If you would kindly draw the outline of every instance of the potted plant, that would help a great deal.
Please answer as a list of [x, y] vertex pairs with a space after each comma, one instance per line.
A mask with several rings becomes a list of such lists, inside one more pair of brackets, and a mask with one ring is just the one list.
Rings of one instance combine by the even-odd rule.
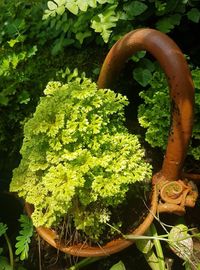
[[[10, 190], [16, 192], [28, 202], [26, 206], [27, 211], [32, 214], [33, 223], [37, 228], [38, 233], [53, 246], [73, 255], [82, 256], [103, 256], [117, 252], [128, 246], [133, 242], [120, 238], [111, 241], [102, 246], [93, 246], [83, 243], [72, 245], [63, 245], [55, 230], [48, 228], [53, 225], [59, 225], [60, 220], [64, 218], [72, 221], [77, 230], [82, 230], [86, 235], [95, 240], [101, 238], [106, 228], [106, 224], [111, 222], [112, 210], [125, 200], [128, 190], [134, 191], [135, 184], [138, 180], [143, 183], [151, 179], [151, 169], [144, 159], [144, 153], [136, 136], [129, 134], [123, 124], [124, 120], [124, 107], [127, 103], [127, 99], [121, 95], [106, 89], [121, 69], [123, 63], [134, 53], [139, 50], [146, 50], [153, 54], [160, 63], [168, 78], [172, 103], [172, 124], [165, 157], [161, 171], [154, 176], [150, 210], [143, 222], [133, 233], [142, 234], [147, 230], [153, 220], [157, 208], [158, 194], [164, 182], [172, 181], [172, 192], [176, 187], [176, 180], [180, 178], [183, 163], [192, 130], [193, 104], [194, 93], [191, 77], [185, 59], [176, 44], [164, 34], [152, 29], [142, 29], [131, 32], [115, 44], [107, 56], [102, 68], [98, 82], [98, 91], [96, 84], [87, 79], [79, 80], [63, 85], [58, 82], [50, 82], [44, 92], [47, 97], [42, 97], [34, 115], [27, 123], [24, 130], [24, 141], [21, 151], [22, 159], [18, 168], [14, 170]], [[189, 186], [188, 191], [184, 193], [185, 197], [193, 192]], [[30, 204], [35, 205], [33, 210]], [[181, 191], [178, 196], [183, 196]], [[116, 227], [120, 224], [112, 224]], [[176, 208], [180, 206], [175, 203]]]

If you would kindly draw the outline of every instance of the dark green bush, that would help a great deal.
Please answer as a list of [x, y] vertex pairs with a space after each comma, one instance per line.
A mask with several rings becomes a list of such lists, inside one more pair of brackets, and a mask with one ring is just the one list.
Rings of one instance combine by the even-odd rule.
[[[146, 129], [145, 139], [151, 146], [156, 147], [161, 147], [162, 149], [166, 149], [167, 140], [170, 123], [170, 103], [169, 92], [167, 82], [164, 74], [159, 68], [152, 73], [152, 77], [149, 83], [150, 87], [149, 86], [147, 90], [141, 91], [140, 96], [143, 100], [144, 103], [139, 106], [138, 114], [138, 118], [140, 125]], [[189, 150], [189, 154], [193, 155], [196, 160], [200, 160], [200, 128], [199, 124], [200, 118], [200, 68], [192, 68], [192, 75], [195, 87], [195, 110], [194, 125], [191, 144]]]

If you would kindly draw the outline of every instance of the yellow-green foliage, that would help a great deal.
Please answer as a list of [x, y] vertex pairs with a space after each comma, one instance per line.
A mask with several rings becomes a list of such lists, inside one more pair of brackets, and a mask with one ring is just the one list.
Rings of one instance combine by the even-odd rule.
[[10, 190], [16, 192], [28, 202], [34, 205], [35, 209], [32, 218], [35, 226], [49, 226], [58, 224], [64, 215], [68, 214], [72, 216], [76, 227], [95, 238], [99, 237], [110, 218], [110, 206], [116, 206], [124, 201], [129, 187], [137, 181], [148, 181], [151, 177], [151, 166], [144, 161], [144, 150], [142, 150], [137, 137], [128, 133], [124, 125], [124, 106], [128, 104], [127, 98], [110, 90], [97, 89], [96, 84], [85, 78], [81, 83], [79, 79], [63, 85], [59, 82], [50, 82], [43, 93], [47, 96], [42, 97], [32, 118], [25, 124], [23, 145], [21, 149], [22, 160], [18, 168], [14, 169]]

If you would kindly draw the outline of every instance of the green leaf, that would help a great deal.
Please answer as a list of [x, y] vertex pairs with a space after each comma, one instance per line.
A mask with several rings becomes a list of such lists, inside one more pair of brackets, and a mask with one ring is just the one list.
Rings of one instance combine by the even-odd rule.
[[134, 17], [142, 14], [148, 7], [147, 5], [139, 1], [130, 1], [130, 3], [125, 4], [123, 7], [124, 11], [126, 12], [129, 17], [129, 19], [133, 19]]
[[131, 58], [134, 62], [137, 62], [146, 55], [146, 51], [138, 51], [140, 52], [136, 52]]
[[49, 9], [49, 10], [53, 11], [53, 10], [57, 9], [57, 5], [52, 1], [48, 1], [47, 4], [47, 5]]
[[175, 25], [179, 25], [180, 24], [181, 16], [180, 14], [176, 14], [166, 17], [163, 18], [159, 20], [156, 24], [156, 28], [162, 32], [167, 33], [171, 31], [175, 26]]
[[170, 244], [169, 244], [171, 248], [177, 256], [181, 258], [186, 261], [189, 261], [193, 254], [193, 242], [192, 238], [188, 233], [188, 228], [186, 225], [182, 224], [178, 224], [178, 225], [172, 227], [172, 228], [169, 233], [168, 238], [170, 240]]
[[9, 263], [7, 258], [2, 256], [0, 256], [0, 270], [13, 270], [13, 269]]
[[80, 10], [84, 12], [87, 11], [88, 5], [87, 1], [83, 0], [77, 0], [77, 4]]
[[30, 241], [31, 243], [31, 238], [33, 234], [33, 227], [32, 220], [28, 217], [25, 215], [21, 215], [19, 220], [21, 229], [18, 236], [16, 238], [17, 241], [15, 245], [16, 249], [15, 253], [16, 255], [20, 255], [20, 260], [24, 260], [28, 258], [29, 246]]
[[138, 249], [144, 254], [145, 254], [149, 253], [152, 248], [153, 248], [153, 244], [151, 240], [143, 239], [139, 239], [141, 240], [136, 240], [135, 242]]
[[112, 32], [110, 29], [116, 26], [116, 22], [118, 21], [118, 18], [115, 12], [117, 5], [113, 5], [109, 7], [102, 13], [97, 15], [91, 22], [92, 22], [91, 27], [92, 28], [97, 32], [101, 33], [101, 35], [105, 43], [107, 43]]
[[95, 8], [97, 4], [96, 2], [98, 1], [94, 0], [88, 0], [88, 4], [90, 7]]
[[81, 45], [83, 43], [84, 39], [91, 36], [92, 35], [91, 31], [85, 31], [87, 32], [82, 32], [84, 33], [80, 32], [76, 33], [76, 38], [80, 43]]
[[66, 0], [54, 0], [54, 1], [58, 6], [59, 7], [65, 4], [66, 2]]
[[111, 267], [110, 270], [126, 270], [125, 266], [122, 261], [119, 261], [119, 262]]
[[1, 221], [0, 224], [0, 236], [1, 236], [6, 233], [7, 229], [8, 229], [6, 224], [2, 223]]
[[140, 61], [141, 67], [142, 67], [149, 70], [150, 72], [154, 72], [156, 67], [156, 66], [155, 62], [153, 62], [150, 60], [146, 58], [144, 58]]
[[63, 5], [61, 6], [60, 6], [56, 9], [56, 13], [59, 15], [63, 15], [63, 14], [65, 11], [65, 6]]
[[140, 68], [136, 68], [135, 70], [134, 68], [133, 75], [134, 79], [141, 85], [144, 87], [148, 85], [152, 78], [152, 73], [147, 69]]
[[65, 6], [69, 11], [75, 15], [77, 15], [79, 10], [78, 5], [73, 1], [72, 0], [68, 1], [65, 5]]
[[6, 96], [2, 93], [0, 93], [0, 104], [5, 106], [8, 105], [9, 101], [9, 97]]
[[36, 55], [37, 50], [38, 50], [36, 45], [35, 45], [30, 49], [28, 50], [27, 55], [28, 58], [33, 56]]
[[194, 22], [197, 23], [199, 22], [200, 18], [200, 11], [196, 8], [192, 8], [191, 10], [187, 12], [187, 15], [188, 19], [189, 19]]
[[8, 43], [11, 48], [14, 47], [15, 44], [19, 42], [17, 39], [10, 39], [12, 40], [8, 41]]
[[200, 89], [200, 69], [196, 69], [191, 71], [192, 75], [192, 76], [194, 83], [195, 88]]

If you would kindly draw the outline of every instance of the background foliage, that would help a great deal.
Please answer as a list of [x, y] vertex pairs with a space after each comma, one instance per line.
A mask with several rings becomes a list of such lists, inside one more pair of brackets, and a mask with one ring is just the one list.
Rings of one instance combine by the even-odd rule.
[[[0, 3], [1, 12], [0, 23], [0, 155], [5, 158], [0, 159], [0, 171], [2, 187], [7, 189], [11, 178], [12, 170], [18, 164], [20, 159], [19, 150], [22, 142], [23, 126], [34, 110], [43, 91], [48, 81], [54, 80], [68, 81], [69, 71], [78, 68], [80, 72], [84, 72], [95, 81], [105, 54], [110, 46], [123, 35], [129, 31], [142, 27], [149, 27], [156, 28], [163, 32], [168, 33], [191, 59], [194, 69], [200, 65], [199, 45], [195, 40], [199, 29], [200, 5], [199, 1], [193, 0], [170, 0], [166, 1], [156, 0], [131, 1], [127, 0], [96, 0], [78, 1], [64, 0], [48, 1], [44, 0], [18, 1], [2, 1]], [[135, 69], [130, 79], [135, 79], [139, 84], [133, 82], [136, 93], [140, 90], [141, 86], [146, 87], [152, 78], [153, 73], [148, 62], [149, 56], [144, 57], [140, 54], [129, 62], [130, 69]]]
[[[139, 105], [138, 118], [140, 125], [146, 129], [145, 139], [151, 146], [166, 149], [166, 145], [168, 136], [168, 132], [170, 124], [170, 105], [168, 85], [164, 74], [160, 68], [155, 68], [151, 75], [152, 77], [148, 84], [148, 89], [140, 92], [140, 96], [144, 102]], [[196, 160], [200, 160], [200, 126], [199, 128], [200, 115], [200, 68], [195, 68], [194, 70], [191, 66], [191, 70], [195, 88], [195, 109], [194, 124], [192, 138], [190, 147], [189, 152]], [[147, 79], [142, 78], [141, 83], [142, 85], [146, 81], [148, 81], [148, 77]]]

